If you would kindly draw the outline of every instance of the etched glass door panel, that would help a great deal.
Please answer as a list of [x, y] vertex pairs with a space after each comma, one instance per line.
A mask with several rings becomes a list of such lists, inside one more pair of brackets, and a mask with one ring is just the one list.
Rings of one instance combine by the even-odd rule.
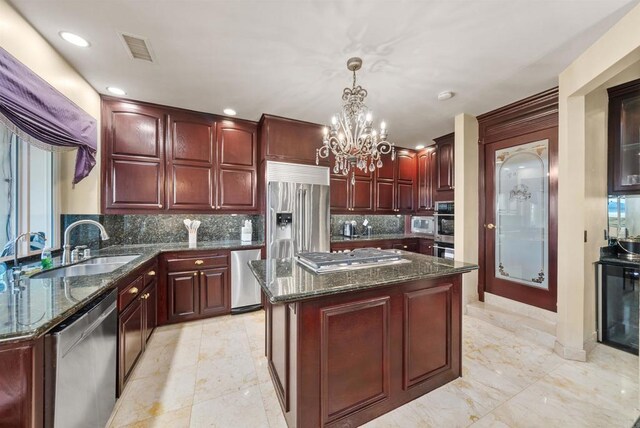
[[495, 151], [495, 249], [495, 278], [506, 280], [537, 288], [548, 289], [548, 272], [549, 258], [548, 254], [549, 218], [549, 164], [548, 160], [549, 140], [541, 140], [517, 146], [501, 149]]

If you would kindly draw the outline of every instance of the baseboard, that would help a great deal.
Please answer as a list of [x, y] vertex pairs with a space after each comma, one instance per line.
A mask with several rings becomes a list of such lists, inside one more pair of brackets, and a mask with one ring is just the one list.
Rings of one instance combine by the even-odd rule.
[[587, 352], [583, 349], [572, 348], [566, 347], [562, 344], [560, 342], [556, 341], [554, 346], [554, 350], [556, 354], [565, 359], [578, 361], [585, 362], [587, 361]]

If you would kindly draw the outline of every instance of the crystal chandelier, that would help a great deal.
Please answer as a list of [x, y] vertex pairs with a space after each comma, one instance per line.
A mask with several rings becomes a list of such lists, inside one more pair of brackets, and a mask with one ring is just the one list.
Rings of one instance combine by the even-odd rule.
[[316, 164], [320, 163], [318, 158], [328, 158], [332, 152], [335, 158], [333, 169], [334, 174], [341, 173], [345, 176], [352, 172], [351, 183], [355, 184], [355, 168], [371, 172], [383, 166], [381, 155], [391, 153], [391, 160], [395, 159], [395, 145], [387, 140], [388, 131], [384, 122], [380, 122], [380, 130], [378, 131], [372, 127], [372, 114], [364, 103], [368, 91], [360, 86], [356, 86], [356, 71], [362, 67], [362, 59], [355, 57], [347, 60], [347, 68], [353, 72], [353, 84], [351, 88], [345, 88], [342, 95], [343, 105], [342, 110], [339, 114], [332, 117], [330, 127], [324, 127], [323, 145], [316, 150]]

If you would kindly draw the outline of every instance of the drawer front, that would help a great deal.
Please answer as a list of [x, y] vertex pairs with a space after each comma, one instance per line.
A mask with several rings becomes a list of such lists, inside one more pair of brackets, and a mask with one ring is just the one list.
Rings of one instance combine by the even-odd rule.
[[158, 275], [158, 270], [156, 265], [154, 263], [154, 265], [144, 272], [143, 277], [144, 275], [144, 285], [145, 287], [149, 284], [154, 280], [155, 280], [157, 275]]
[[175, 258], [167, 260], [167, 268], [168, 272], [178, 272], [196, 270], [215, 267], [223, 267], [228, 266], [229, 263], [227, 254], [217, 254], [215, 255], [210, 255], [201, 257], [187, 258], [182, 259], [180, 258]]
[[125, 308], [142, 293], [144, 287], [143, 276], [139, 276], [136, 280], [132, 282], [127, 286], [119, 290], [118, 303], [118, 308], [121, 312]]

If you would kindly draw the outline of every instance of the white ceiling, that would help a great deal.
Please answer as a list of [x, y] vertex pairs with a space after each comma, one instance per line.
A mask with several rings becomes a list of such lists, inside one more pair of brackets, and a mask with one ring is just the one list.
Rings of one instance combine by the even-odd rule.
[[[224, 107], [236, 108], [239, 117], [257, 121], [263, 112], [324, 124], [340, 108], [342, 88], [351, 84], [351, 76], [345, 65], [350, 56], [361, 56], [365, 62], [357, 80], [369, 91], [368, 104], [376, 116], [387, 121], [392, 142], [408, 148], [452, 131], [455, 113], [480, 114], [557, 85], [557, 75], [634, 5], [638, 0], [503, 0], [447, 1], [253, 0], [203, 1], [187, 0], [10, 0], [14, 6], [101, 94], [108, 85], [124, 88], [129, 98], [221, 114]], [[148, 38], [156, 59], [152, 64], [130, 59], [119, 36], [120, 31]], [[88, 50], [69, 45], [57, 35], [62, 30], [78, 33], [92, 42]], [[457, 93], [452, 100], [438, 102], [435, 96], [445, 89]]]

